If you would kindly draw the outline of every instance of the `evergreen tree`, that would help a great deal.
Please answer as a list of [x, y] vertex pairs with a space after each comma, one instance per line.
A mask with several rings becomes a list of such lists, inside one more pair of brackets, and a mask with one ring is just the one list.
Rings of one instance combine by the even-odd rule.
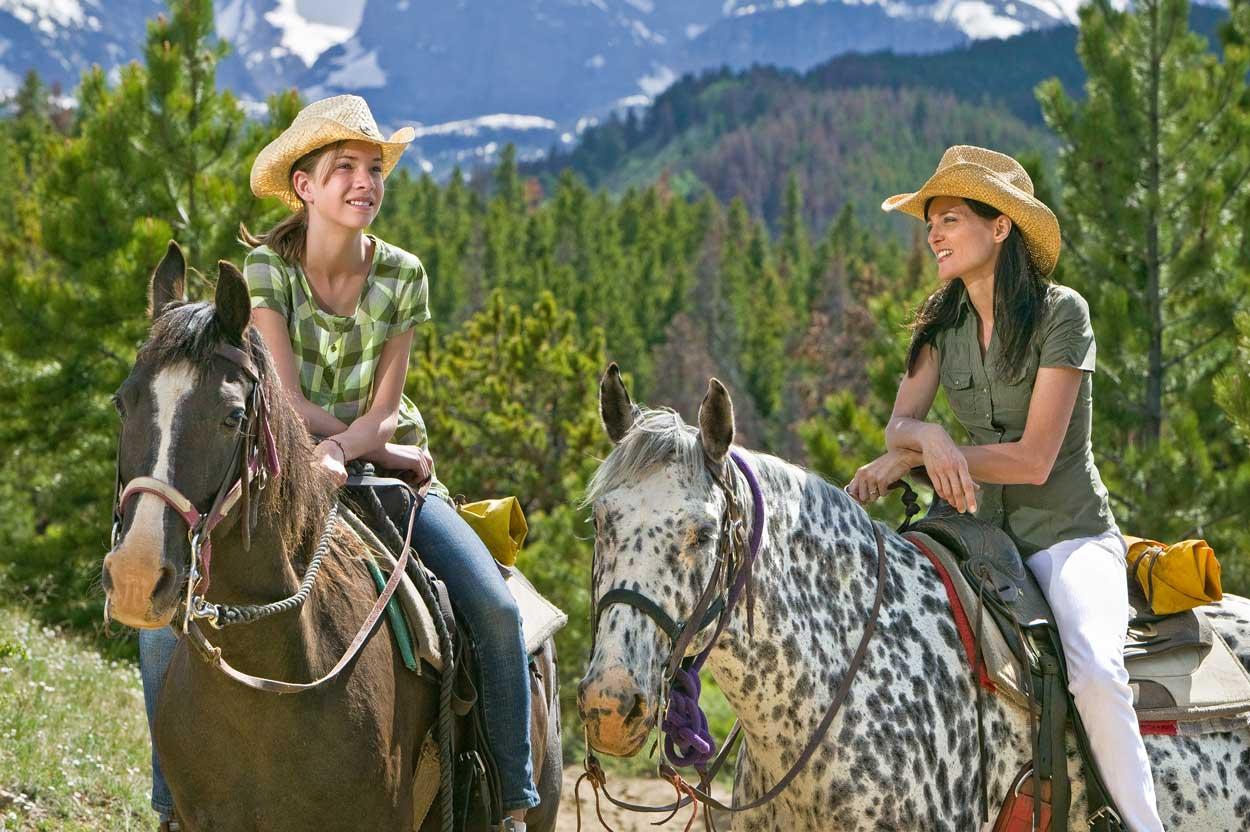
[[[91, 589], [98, 576], [100, 550], [107, 544], [116, 422], [108, 397], [126, 375], [146, 330], [146, 280], [170, 237], [176, 237], [199, 263], [240, 254], [234, 236], [239, 220], [253, 221], [261, 208], [248, 189], [250, 159], [274, 133], [269, 125], [248, 125], [233, 95], [215, 90], [215, 66], [225, 47], [212, 41], [211, 0], [175, 0], [169, 17], [150, 22], [144, 64], [125, 67], [113, 89], [98, 68], [85, 75], [79, 92], [79, 119], [74, 138], [53, 143], [37, 167], [47, 170], [39, 186], [38, 252], [20, 268], [0, 270], [0, 349], [31, 369], [6, 421], [6, 435], [30, 470], [35, 460], [56, 473], [17, 490], [32, 507], [33, 525], [8, 528], [14, 547], [5, 547], [6, 554], [21, 553], [11, 568], [22, 581], [41, 574], [54, 583], [57, 595], [46, 607], [47, 613], [85, 623], [99, 620], [100, 595]], [[294, 96], [280, 96], [270, 104], [285, 122], [293, 115]], [[191, 284], [192, 295], [203, 293], [203, 280]]]
[[1206, 535], [1222, 553], [1232, 551], [1236, 532], [1244, 526], [1250, 494], [1250, 454], [1213, 400], [1213, 380], [1235, 361], [1233, 314], [1250, 289], [1250, 274], [1245, 263], [1247, 202], [1250, 198], [1250, 93], [1248, 89], [1250, 6], [1235, 3], [1221, 38], [1221, 55], [1209, 53], [1203, 38], [1189, 31], [1187, 0], [1143, 0], [1124, 13], [1100, 2], [1082, 8], [1078, 52], [1088, 75], [1085, 100], [1073, 101], [1053, 79], [1038, 89], [1045, 116], [1061, 139], [1062, 223], [1066, 241], [1060, 276], [1087, 297], [1100, 343], [1095, 389], [1095, 451], [1124, 531], [1164, 539]]

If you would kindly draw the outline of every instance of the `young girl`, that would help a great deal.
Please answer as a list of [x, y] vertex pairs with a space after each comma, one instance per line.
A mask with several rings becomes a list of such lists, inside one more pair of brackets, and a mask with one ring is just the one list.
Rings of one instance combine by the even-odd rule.
[[[426, 276], [418, 257], [364, 232], [376, 216], [384, 195], [384, 182], [415, 133], [405, 127], [384, 141], [363, 98], [339, 95], [307, 105], [283, 133], [259, 153], [251, 172], [251, 187], [257, 197], [277, 197], [294, 212], [265, 234], [254, 236], [243, 229], [243, 240], [253, 247], [244, 265], [253, 300], [253, 323], [265, 340], [283, 385], [312, 435], [326, 437], [315, 447], [316, 463], [341, 485], [346, 479], [345, 463], [363, 458], [398, 474], [429, 494], [413, 532], [413, 543], [423, 562], [444, 580], [471, 633], [480, 661], [488, 737], [500, 771], [506, 829], [524, 830], [524, 813], [539, 802], [530, 763], [530, 701], [526, 659], [518, 609], [491, 555], [471, 528], [461, 520], [435, 475], [421, 414], [402, 392], [416, 325], [429, 318]], [[158, 781], [153, 796], [167, 793]]]
[[[1095, 344], [1086, 303], [1077, 292], [1047, 281], [1058, 260], [1060, 236], [1055, 214], [1033, 195], [1033, 184], [1024, 169], [1010, 157], [977, 147], [958, 146], [947, 149], [935, 173], [918, 192], [894, 196], [882, 203], [885, 211], [901, 210], [925, 221], [941, 284], [916, 314], [906, 368], [886, 433], [888, 452], [858, 470], [846, 491], [863, 504], [877, 499], [912, 467], [924, 464], [938, 494], [957, 508], [1003, 528], [1016, 543], [1052, 606], [1068, 664], [1070, 688], [1090, 739], [1096, 763], [1127, 828], [1139, 832], [1162, 831], [1149, 761], [1139, 732], [1122, 654], [1127, 616], [1125, 543], [1116, 525], [1091, 450], [1091, 377], [1095, 364]], [[940, 425], [925, 421], [940, 385], [973, 444], [958, 446]]]

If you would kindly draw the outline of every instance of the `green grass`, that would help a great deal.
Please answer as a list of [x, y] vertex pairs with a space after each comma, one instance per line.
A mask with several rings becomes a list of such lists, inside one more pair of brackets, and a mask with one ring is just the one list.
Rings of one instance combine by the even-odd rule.
[[[0, 832], [23, 830], [79, 830], [95, 832], [154, 830], [158, 821], [148, 805], [149, 777], [149, 744], [137, 662], [102, 657], [99, 646], [83, 636], [49, 628], [39, 623], [31, 612], [12, 606], [0, 606]], [[723, 739], [733, 721], [727, 704], [709, 678], [705, 680], [703, 704], [718, 740]], [[654, 771], [655, 759], [647, 754], [655, 738], [654, 734], [641, 755], [626, 761], [601, 757], [610, 776], [646, 776]], [[565, 715], [566, 767], [581, 768], [580, 726], [574, 713]], [[730, 767], [719, 779], [728, 784]]]
[[158, 822], [148, 805], [149, 773], [149, 747], [138, 668], [134, 662], [105, 659], [88, 641], [40, 626], [30, 614], [11, 607], [0, 607], [0, 830], [153, 830]]

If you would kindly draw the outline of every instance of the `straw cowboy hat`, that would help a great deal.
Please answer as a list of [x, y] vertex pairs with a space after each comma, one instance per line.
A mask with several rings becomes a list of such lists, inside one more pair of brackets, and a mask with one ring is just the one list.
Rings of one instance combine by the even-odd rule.
[[919, 191], [891, 196], [881, 204], [884, 211], [901, 211], [923, 220], [926, 203], [933, 197], [946, 196], [974, 199], [994, 207], [1010, 218], [1021, 233], [1034, 265], [1045, 275], [1051, 274], [1057, 264], [1061, 243], [1058, 221], [1049, 207], [1035, 197], [1033, 183], [1024, 168], [1012, 157], [976, 146], [956, 145], [946, 150], [935, 172]]
[[300, 111], [287, 129], [260, 151], [251, 169], [250, 182], [253, 193], [258, 197], [278, 197], [290, 210], [299, 211], [303, 205], [291, 185], [291, 170], [294, 163], [307, 154], [324, 146], [342, 141], [363, 141], [378, 145], [381, 149], [383, 178], [389, 175], [407, 146], [415, 136], [415, 130], [410, 125], [394, 132], [389, 139], [383, 139], [366, 102], [360, 96], [340, 95], [313, 102]]

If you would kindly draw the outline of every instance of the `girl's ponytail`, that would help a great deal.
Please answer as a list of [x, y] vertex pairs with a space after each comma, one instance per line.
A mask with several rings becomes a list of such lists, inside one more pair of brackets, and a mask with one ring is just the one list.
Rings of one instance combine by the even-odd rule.
[[[265, 244], [289, 264], [302, 264], [305, 255], [307, 234], [307, 207], [302, 207], [269, 230], [259, 235], [253, 235], [242, 222], [239, 227], [239, 241], [250, 249]], [[291, 176], [296, 171], [302, 171], [312, 177], [321, 158], [329, 153], [333, 160], [346, 142], [338, 141], [316, 149], [304, 155], [292, 165]], [[328, 181], [333, 165], [322, 177], [322, 182]]]
[[268, 231], [258, 235], [253, 235], [242, 222], [239, 227], [239, 240], [250, 249], [262, 245], [268, 246], [285, 261], [292, 264], [302, 263], [305, 251], [307, 230], [307, 209], [302, 209], [289, 215]]

